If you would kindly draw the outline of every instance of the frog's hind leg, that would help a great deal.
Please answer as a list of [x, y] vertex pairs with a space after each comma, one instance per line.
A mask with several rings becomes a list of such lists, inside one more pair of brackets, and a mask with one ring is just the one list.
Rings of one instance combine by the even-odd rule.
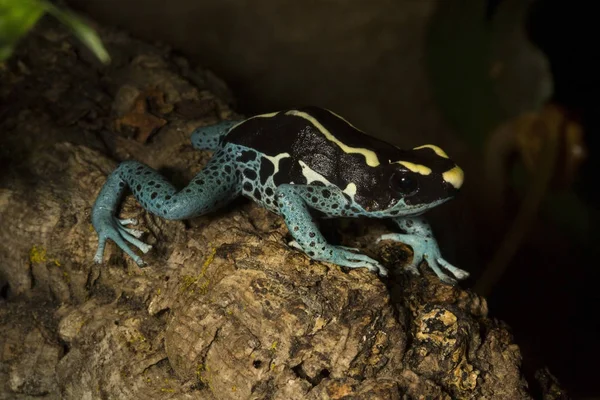
[[213, 125], [200, 127], [198, 128], [192, 133], [191, 138], [192, 146], [197, 149], [202, 150], [215, 150], [221, 147], [222, 138], [227, 135], [231, 128], [241, 122], [241, 120], [225, 120]]
[[111, 239], [140, 265], [144, 262], [128, 246], [127, 241], [145, 253], [151, 247], [137, 239], [140, 231], [123, 227], [131, 220], [120, 220], [116, 218], [116, 210], [126, 187], [131, 188], [135, 197], [146, 210], [161, 217], [175, 220], [186, 219], [213, 211], [239, 195], [238, 175], [233, 163], [233, 155], [231, 151], [219, 150], [212, 158], [203, 170], [202, 169], [184, 189], [178, 190], [160, 174], [148, 166], [136, 161], [125, 161], [109, 176], [93, 207], [92, 222], [99, 236], [98, 250], [94, 258], [95, 262], [101, 262], [106, 240]]

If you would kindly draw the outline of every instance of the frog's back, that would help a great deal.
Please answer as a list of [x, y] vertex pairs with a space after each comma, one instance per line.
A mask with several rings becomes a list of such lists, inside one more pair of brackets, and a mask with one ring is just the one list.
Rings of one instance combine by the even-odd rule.
[[[232, 128], [224, 139], [228, 142], [244, 146], [258, 151], [269, 156], [276, 156], [283, 153], [288, 153], [298, 156], [323, 152], [330, 153], [365, 154], [372, 152], [379, 155], [383, 158], [396, 159], [401, 151], [396, 147], [368, 135], [356, 128], [352, 124], [333, 112], [319, 107], [305, 107], [254, 116], [240, 123]], [[339, 160], [340, 156], [332, 158]]]

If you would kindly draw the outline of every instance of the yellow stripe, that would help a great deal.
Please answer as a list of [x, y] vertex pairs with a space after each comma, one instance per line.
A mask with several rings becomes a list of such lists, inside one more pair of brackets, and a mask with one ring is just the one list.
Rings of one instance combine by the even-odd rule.
[[346, 123], [347, 124], [358, 131], [364, 133], [363, 131], [359, 129], [343, 117], [332, 111], [328, 109], [326, 110], [329, 112]]
[[447, 154], [439, 147], [431, 144], [426, 144], [428, 145], [424, 145], [417, 147], [413, 148], [413, 150], [416, 150], [424, 148], [429, 148], [433, 150], [437, 155], [443, 158], [449, 158]]
[[231, 128], [230, 131], [236, 128], [242, 124], [252, 119], [257, 118], [269, 118], [274, 116], [279, 113], [277, 112], [271, 112], [273, 113], [268, 113], [254, 116], [246, 119], [238, 123]]
[[432, 173], [432, 171], [430, 168], [423, 165], [411, 163], [412, 162], [401, 161], [397, 161], [393, 163], [396, 163], [402, 165], [409, 170], [413, 172], [417, 173], [421, 175], [428, 175]]
[[364, 148], [356, 148], [348, 146], [340, 141], [333, 135], [320, 123], [313, 117], [307, 113], [295, 110], [287, 111], [285, 115], [291, 115], [306, 119], [310, 122], [329, 140], [335, 143], [346, 153], [356, 153], [361, 154], [365, 157], [367, 165], [374, 167], [381, 165], [375, 152]]
[[464, 179], [464, 172], [460, 167], [456, 166], [455, 167], [447, 171], [442, 174], [444, 181], [450, 183], [454, 188], [458, 189], [462, 186]]

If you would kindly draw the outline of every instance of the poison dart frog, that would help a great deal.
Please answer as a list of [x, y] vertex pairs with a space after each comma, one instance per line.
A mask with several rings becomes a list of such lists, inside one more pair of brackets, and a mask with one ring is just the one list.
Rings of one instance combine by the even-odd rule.
[[[329, 244], [320, 232], [314, 218], [315, 214], [325, 218], [346, 217], [366, 217], [392, 220], [404, 233], [383, 234], [378, 240], [400, 241], [412, 247], [414, 255], [409, 270], [418, 274], [417, 265], [424, 259], [441, 280], [452, 283], [469, 275], [443, 259], [429, 225], [420, 215], [452, 198], [463, 184], [463, 171], [437, 146], [425, 145], [408, 150], [403, 150], [368, 135], [334, 112], [319, 107], [304, 107], [260, 115], [242, 120], [228, 120], [196, 129], [191, 136], [193, 148], [214, 151], [209, 162], [184, 189], [178, 190], [155, 170], [137, 161], [124, 161], [110, 174], [93, 207], [92, 222], [100, 240], [94, 260], [101, 263], [107, 239], [111, 239], [141, 266], [145, 262], [129, 248], [128, 243], [147, 253], [151, 247], [139, 240], [142, 231], [125, 227], [137, 221], [117, 219], [116, 210], [125, 189], [130, 188], [136, 198], [147, 211], [167, 219], [180, 220], [202, 215], [215, 210], [241, 194], [269, 210], [282, 216], [294, 240], [290, 244], [300, 249], [312, 259], [352, 268], [366, 268], [384, 277], [388, 271], [378, 261], [359, 253], [357, 249]], [[454, 276], [446, 274], [442, 268]]]

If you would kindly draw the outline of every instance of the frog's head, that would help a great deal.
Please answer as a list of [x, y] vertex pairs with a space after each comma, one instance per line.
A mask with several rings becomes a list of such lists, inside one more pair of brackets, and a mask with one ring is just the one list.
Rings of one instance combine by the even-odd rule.
[[383, 190], [387, 191], [387, 204], [382, 204], [382, 213], [390, 216], [399, 215], [413, 215], [421, 213], [442, 203], [454, 197], [463, 184], [464, 176], [463, 170], [453, 162], [442, 149], [433, 145], [424, 145], [402, 153], [402, 158], [396, 161], [392, 160], [382, 169], [383, 181], [388, 186]]

